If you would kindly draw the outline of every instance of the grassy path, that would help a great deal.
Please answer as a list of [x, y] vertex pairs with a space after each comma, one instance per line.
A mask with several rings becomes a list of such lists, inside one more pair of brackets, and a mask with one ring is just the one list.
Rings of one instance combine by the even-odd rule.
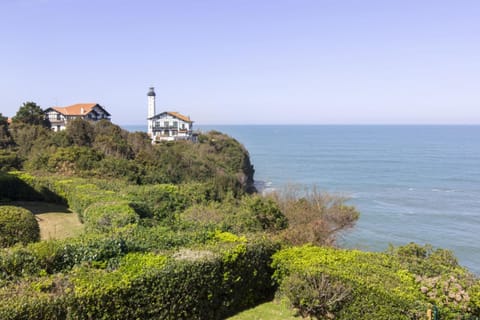
[[39, 224], [40, 230], [41, 240], [62, 239], [76, 236], [83, 232], [84, 227], [79, 220], [77, 214], [73, 213], [64, 205], [40, 202], [30, 202], [22, 201], [11, 203], [13, 205], [25, 208], [34, 213]]
[[277, 301], [275, 300], [270, 302], [264, 303], [256, 307], [242, 312], [232, 317], [228, 318], [228, 320], [294, 320], [303, 319], [300, 317], [295, 317], [295, 313], [292, 309], [287, 306], [285, 302]]

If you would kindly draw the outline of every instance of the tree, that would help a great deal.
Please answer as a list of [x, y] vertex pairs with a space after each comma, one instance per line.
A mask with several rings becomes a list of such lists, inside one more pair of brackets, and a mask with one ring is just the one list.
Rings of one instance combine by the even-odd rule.
[[5, 117], [0, 113], [0, 148], [5, 148], [13, 144], [13, 141], [8, 128], [8, 119]]
[[93, 147], [103, 153], [107, 156], [111, 156], [123, 159], [131, 159], [135, 156], [129, 144], [128, 139], [128, 132], [122, 129], [117, 125], [113, 124], [109, 121], [103, 120], [96, 123], [94, 129], [95, 136], [93, 144]]
[[94, 139], [94, 130], [92, 125], [86, 120], [78, 118], [69, 122], [66, 128], [66, 133], [67, 137], [74, 145], [81, 146], [91, 146]]
[[41, 107], [34, 102], [25, 102], [19, 109], [14, 117], [12, 118], [13, 122], [19, 122], [32, 125], [40, 125], [46, 127], [50, 127], [50, 123], [48, 119], [45, 118], [45, 114]]

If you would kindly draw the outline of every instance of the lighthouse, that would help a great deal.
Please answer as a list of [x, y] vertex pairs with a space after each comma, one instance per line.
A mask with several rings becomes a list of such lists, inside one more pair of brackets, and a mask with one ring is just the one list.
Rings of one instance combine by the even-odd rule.
[[155, 101], [156, 95], [154, 91], [154, 87], [150, 87], [148, 94], [147, 92], [148, 102], [148, 113], [147, 120], [148, 128], [147, 133], [148, 131], [149, 136], [153, 137], [153, 121], [154, 123], [153, 117], [155, 116], [156, 112]]

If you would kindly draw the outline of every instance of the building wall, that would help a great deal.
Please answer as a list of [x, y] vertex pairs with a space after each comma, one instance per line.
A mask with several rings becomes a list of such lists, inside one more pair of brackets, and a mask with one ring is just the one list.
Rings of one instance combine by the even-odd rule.
[[152, 130], [152, 140], [165, 140], [186, 139], [190, 138], [192, 134], [192, 123], [184, 121], [169, 114], [165, 113], [165, 114], [158, 115], [155, 119], [151, 120]]

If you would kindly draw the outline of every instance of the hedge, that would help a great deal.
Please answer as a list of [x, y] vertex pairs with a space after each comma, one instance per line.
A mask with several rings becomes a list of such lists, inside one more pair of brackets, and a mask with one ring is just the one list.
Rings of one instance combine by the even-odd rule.
[[271, 277], [274, 271], [270, 267], [272, 255], [278, 248], [275, 244], [262, 242], [249, 244], [241, 241], [200, 248], [180, 251], [172, 255], [158, 255], [151, 253], [130, 253], [120, 259], [116, 265], [108, 266], [104, 269], [95, 269], [86, 265], [77, 267], [68, 273], [42, 277], [35, 280], [24, 279], [20, 284], [7, 286], [0, 289], [0, 318], [5, 320], [36, 319], [223, 319], [232, 314], [271, 298], [275, 290]]
[[[432, 308], [436, 300], [425, 294], [421, 277], [407, 270], [396, 256], [385, 253], [362, 252], [355, 250], [344, 250], [307, 245], [302, 247], [295, 247], [282, 250], [274, 254], [272, 265], [275, 269], [274, 277], [281, 286], [286, 281], [292, 281], [291, 277], [296, 277], [308, 281], [309, 277], [326, 277], [338, 285], [350, 289], [349, 297], [343, 301], [341, 308], [333, 311], [336, 317], [343, 319], [416, 319], [425, 317], [428, 308]], [[454, 319], [465, 316], [480, 316], [478, 300], [474, 297], [478, 297], [479, 281], [473, 281], [468, 288], [463, 288], [471, 294], [466, 304], [451, 301], [449, 305], [438, 305], [442, 319]], [[450, 299], [446, 296], [443, 296], [443, 301]]]
[[110, 202], [102, 202], [94, 203], [87, 207], [84, 213], [84, 222], [88, 231], [99, 232], [108, 232], [128, 225], [137, 223], [139, 221], [139, 217], [128, 201], [114, 201]]
[[17, 246], [6, 249], [0, 250], [0, 284], [5, 281], [16, 280], [24, 276], [38, 276], [42, 274], [53, 274], [59, 272], [67, 272], [76, 265], [82, 264], [97, 265], [107, 265], [110, 261], [121, 257], [128, 253], [135, 252], [161, 251], [172, 250], [176, 248], [209, 243], [215, 235], [207, 230], [175, 230], [162, 226], [151, 227], [131, 226], [113, 234], [88, 234], [75, 238], [63, 240], [52, 240], [33, 243], [26, 246]]
[[20, 207], [10, 206], [0, 206], [0, 247], [8, 247], [13, 245], [16, 243], [20, 243], [27, 244], [25, 243], [35, 242], [40, 240], [40, 232], [39, 225], [33, 213], [26, 209]]

